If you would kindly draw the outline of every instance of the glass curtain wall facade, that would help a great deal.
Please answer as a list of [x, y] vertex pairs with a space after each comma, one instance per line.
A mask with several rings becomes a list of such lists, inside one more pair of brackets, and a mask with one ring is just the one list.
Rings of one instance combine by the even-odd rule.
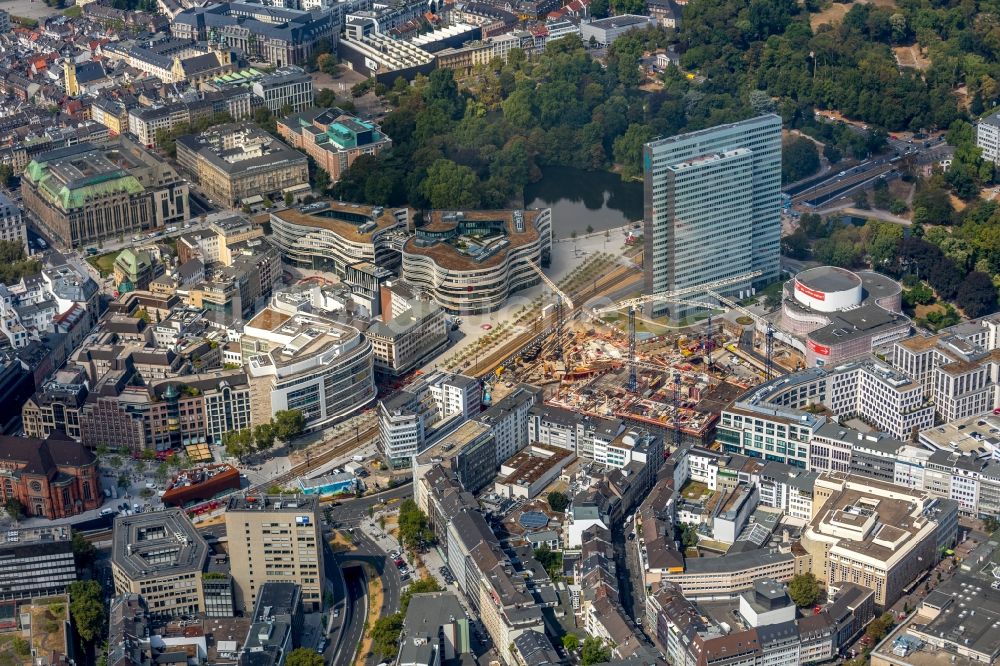
[[[759, 278], [719, 290], [725, 294], [738, 297], [748, 295], [754, 288], [774, 282], [780, 277], [781, 121], [777, 115], [769, 114], [734, 123], [653, 141], [644, 145], [644, 175], [645, 293], [653, 293], [702, 284], [760, 270]], [[652, 306], [652, 315], [684, 316], [688, 309], [659, 301]], [[687, 298], [699, 299], [698, 293]]]

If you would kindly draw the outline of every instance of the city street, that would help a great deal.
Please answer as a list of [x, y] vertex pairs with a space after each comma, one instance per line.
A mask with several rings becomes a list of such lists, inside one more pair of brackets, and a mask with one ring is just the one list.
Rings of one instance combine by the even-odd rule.
[[376, 509], [384, 503], [411, 497], [413, 492], [411, 483], [404, 483], [392, 489], [380, 492], [377, 495], [344, 501], [326, 509], [330, 517], [329, 527], [337, 529], [356, 528], [362, 519], [369, 519], [369, 509]]
[[362, 573], [365, 564], [378, 573], [383, 593], [383, 603], [378, 617], [385, 617], [399, 610], [401, 589], [402, 585], [398, 570], [379, 546], [360, 530], [351, 532], [354, 550], [338, 552], [334, 558], [343, 571], [351, 600], [347, 627], [343, 631], [343, 636], [334, 658], [334, 666], [348, 666], [353, 663], [356, 652], [362, 641], [368, 609], [367, 591], [364, 585]]

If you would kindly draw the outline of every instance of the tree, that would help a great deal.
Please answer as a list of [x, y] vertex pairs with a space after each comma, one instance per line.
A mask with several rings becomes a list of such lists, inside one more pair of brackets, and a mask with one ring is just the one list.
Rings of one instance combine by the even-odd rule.
[[611, 658], [611, 649], [605, 643], [603, 639], [597, 637], [589, 636], [585, 638], [581, 652], [581, 662], [582, 666], [591, 666], [595, 664], [608, 662]]
[[819, 582], [811, 572], [797, 575], [792, 578], [788, 586], [788, 594], [798, 607], [806, 607], [813, 606], [819, 598], [820, 592], [820, 586]]
[[681, 523], [679, 528], [681, 533], [681, 543], [684, 548], [692, 548], [696, 547], [699, 539], [696, 527], [692, 525]]
[[19, 281], [22, 277], [38, 273], [41, 269], [41, 264], [36, 261], [27, 259], [23, 245], [17, 241], [0, 240], [0, 283], [9, 284]]
[[806, 137], [799, 136], [784, 140], [782, 148], [782, 182], [787, 183], [796, 182], [816, 173], [820, 167], [819, 153], [814, 142]]
[[302, 434], [306, 427], [305, 418], [301, 411], [293, 409], [291, 410], [282, 410], [276, 413], [273, 421], [274, 427], [274, 437], [282, 441], [287, 442]]
[[84, 538], [82, 534], [74, 530], [72, 536], [72, 547], [76, 566], [78, 570], [83, 569], [89, 569], [92, 565], [96, 556], [96, 548], [91, 542]]
[[371, 637], [373, 641], [372, 650], [384, 660], [392, 661], [398, 652], [399, 640], [403, 625], [403, 612], [399, 612], [377, 620], [373, 626], [371, 633]]
[[550, 578], [554, 578], [562, 573], [562, 551], [553, 551], [547, 545], [543, 545], [533, 551], [533, 555], [548, 573]]
[[927, 305], [933, 303], [935, 299], [933, 291], [924, 282], [918, 282], [912, 288], [903, 290], [903, 302], [905, 306], [911, 309], [918, 305]]
[[866, 629], [865, 634], [873, 645], [885, 637], [885, 636], [895, 623], [894, 617], [891, 612], [885, 612], [879, 617], [871, 621]]
[[437, 580], [431, 577], [422, 577], [422, 578], [410, 584], [400, 595], [400, 607], [403, 614], [407, 612], [408, 606], [414, 594], [423, 593], [439, 592], [443, 589], [437, 581]]
[[973, 271], [967, 275], [959, 287], [956, 296], [956, 304], [964, 311], [965, 315], [971, 318], [975, 318], [997, 311], [997, 290], [989, 276], [979, 271]]
[[11, 165], [4, 163], [0, 165], [0, 183], [8, 187], [12, 185], [15, 179], [14, 171]]
[[22, 503], [15, 498], [10, 498], [5, 502], [4, 507], [8, 515], [13, 519], [17, 520], [22, 519], [25, 515], [25, 509]]
[[330, 55], [334, 49], [330, 40], [326, 38], [322, 38], [315, 42], [306, 65], [311, 72], [320, 69], [320, 60], [323, 55]]
[[446, 159], [438, 159], [428, 168], [427, 176], [421, 187], [422, 194], [426, 197], [432, 208], [439, 209], [457, 209], [476, 208], [479, 204], [480, 200], [478, 180], [471, 168]]
[[336, 58], [331, 54], [326, 53], [319, 55], [316, 62], [319, 70], [329, 75], [333, 75], [337, 74], [338, 70]]
[[78, 634], [85, 643], [91, 643], [100, 637], [105, 620], [104, 597], [101, 586], [96, 580], [84, 580], [71, 583], [68, 588], [70, 599], [70, 614], [75, 628]]
[[562, 643], [564, 648], [569, 652], [573, 652], [578, 648], [579, 644], [579, 638], [576, 634], [566, 633], [562, 638]]
[[289, 652], [285, 660], [286, 666], [323, 666], [324, 662], [323, 656], [314, 650], [304, 647], [300, 647]]
[[223, 434], [223, 444], [227, 455], [240, 459], [253, 451], [253, 431], [248, 428], [237, 431], [230, 431]]
[[275, 432], [275, 426], [271, 423], [264, 423], [256, 426], [253, 430], [253, 439], [255, 449], [259, 452], [267, 451], [273, 446], [276, 437]]
[[622, 165], [621, 173], [623, 180], [642, 177], [642, 154], [643, 146], [653, 138], [653, 130], [650, 126], [639, 123], [632, 123], [627, 129], [623, 135], [615, 139], [613, 143], [613, 154], [615, 162]]
[[983, 520], [984, 529], [987, 533], [992, 535], [996, 531], [1000, 530], [1000, 519], [994, 516], [988, 516]]
[[920, 188], [913, 201], [914, 223], [951, 225], [953, 221], [954, 211], [947, 191], [941, 187], [931, 184], [926, 184]]
[[774, 112], [775, 108], [775, 102], [767, 92], [763, 90], [754, 90], [749, 93], [748, 100], [750, 105], [757, 114], [762, 114]]
[[592, 18], [608, 18], [610, 9], [609, 0], [593, 0], [590, 5], [589, 12]]
[[568, 497], [560, 491], [552, 491], [547, 496], [547, 502], [552, 510], [559, 513], [564, 513], [570, 502]]
[[412, 499], [406, 499], [400, 505], [398, 517], [399, 532], [401, 544], [413, 553], [434, 541], [434, 534], [427, 517], [418, 507]]
[[810, 245], [808, 237], [801, 228], [781, 239], [781, 250], [783, 254], [793, 259], [803, 260], [808, 258], [810, 249]]

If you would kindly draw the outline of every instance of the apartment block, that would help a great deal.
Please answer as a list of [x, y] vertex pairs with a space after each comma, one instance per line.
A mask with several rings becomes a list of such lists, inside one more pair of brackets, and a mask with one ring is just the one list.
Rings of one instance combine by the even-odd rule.
[[0, 240], [15, 242], [24, 248], [26, 253], [28, 250], [26, 228], [20, 208], [8, 197], [4, 194], [0, 192]]
[[414, 382], [388, 399], [379, 402], [379, 445], [393, 466], [404, 466], [410, 464], [411, 458], [432, 445], [438, 438], [454, 429], [479, 412], [482, 396], [482, 389], [477, 380], [461, 375], [442, 372], [435, 372]]

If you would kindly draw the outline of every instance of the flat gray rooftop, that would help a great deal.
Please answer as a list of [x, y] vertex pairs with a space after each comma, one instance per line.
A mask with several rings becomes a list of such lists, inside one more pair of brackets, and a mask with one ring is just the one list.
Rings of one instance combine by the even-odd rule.
[[117, 518], [114, 523], [112, 561], [132, 580], [152, 579], [202, 571], [208, 554], [207, 544], [194, 528], [184, 512], [178, 508]]
[[800, 283], [810, 288], [825, 292], [834, 292], [843, 291], [862, 285], [862, 280], [858, 275], [848, 270], [832, 266], [821, 266], [800, 272], [794, 277]]
[[318, 509], [318, 497], [301, 494], [292, 494], [290, 495], [253, 495], [230, 497], [227, 506], [227, 511], [250, 511], [295, 513], [310, 512], [315, 513]]

